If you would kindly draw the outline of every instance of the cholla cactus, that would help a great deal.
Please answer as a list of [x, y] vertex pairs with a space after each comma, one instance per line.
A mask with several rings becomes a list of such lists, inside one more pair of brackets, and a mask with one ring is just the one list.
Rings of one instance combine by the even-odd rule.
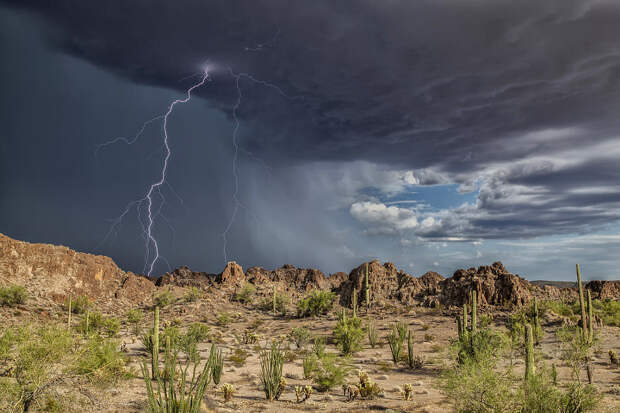
[[298, 403], [302, 403], [309, 399], [313, 391], [312, 387], [308, 385], [304, 386], [295, 386], [295, 392], [297, 400]]
[[367, 372], [363, 370], [358, 370], [358, 374], [359, 382], [356, 386], [360, 397], [366, 399], [374, 399], [384, 392], [379, 385], [371, 380]]
[[403, 397], [404, 400], [407, 401], [411, 400], [411, 399], [413, 392], [413, 388], [412, 384], [408, 383], [407, 383], [403, 385], [403, 390], [401, 393]]
[[232, 384], [226, 383], [222, 385], [222, 391], [225, 403], [231, 401], [232, 397], [235, 392], [235, 388]]

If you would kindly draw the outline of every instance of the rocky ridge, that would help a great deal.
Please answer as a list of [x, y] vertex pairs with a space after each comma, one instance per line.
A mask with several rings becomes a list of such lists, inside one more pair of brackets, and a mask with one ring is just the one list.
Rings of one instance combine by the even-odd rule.
[[[129, 303], [136, 305], [149, 305], [153, 294], [160, 288], [195, 287], [225, 295], [233, 294], [247, 283], [254, 284], [260, 292], [267, 294], [273, 287], [294, 297], [298, 297], [313, 289], [331, 290], [338, 293], [340, 305], [351, 307], [354, 290], [358, 293], [357, 302], [361, 304], [365, 301], [364, 281], [367, 264], [369, 275], [371, 302], [379, 306], [391, 304], [437, 306], [459, 306], [468, 301], [472, 289], [477, 290], [480, 306], [517, 306], [527, 304], [533, 297], [559, 299], [575, 298], [575, 288], [559, 288], [555, 286], [534, 284], [507, 270], [500, 261], [488, 266], [458, 270], [448, 279], [435, 272], [428, 272], [419, 277], [411, 276], [388, 262], [383, 264], [376, 260], [364, 263], [347, 273], [341, 272], [327, 276], [319, 270], [298, 268], [288, 264], [272, 270], [252, 266], [244, 272], [241, 266], [234, 262], [229, 262], [220, 274], [193, 271], [187, 267], [180, 267], [154, 280], [122, 270], [108, 257], [76, 252], [66, 247], [17, 241], [0, 234], [0, 285], [15, 283], [24, 285], [32, 296], [60, 303], [69, 295], [85, 295], [103, 307], [117, 307]], [[592, 291], [593, 298], [620, 299], [620, 281], [590, 281], [585, 286]]]

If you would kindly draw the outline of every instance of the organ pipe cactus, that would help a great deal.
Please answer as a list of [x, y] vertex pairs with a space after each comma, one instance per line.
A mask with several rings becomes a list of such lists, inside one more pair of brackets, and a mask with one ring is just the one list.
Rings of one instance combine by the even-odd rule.
[[586, 317], [586, 313], [584, 297], [583, 289], [581, 279], [579, 264], [576, 264], [576, 269], [579, 295], [579, 299], [581, 314], [582, 330], [584, 338], [588, 338], [588, 331]]
[[535, 371], [534, 358], [534, 340], [532, 327], [529, 323], [525, 325], [525, 379], [530, 380], [533, 376]]
[[370, 307], [370, 293], [369, 276], [368, 263], [366, 263], [365, 272], [365, 297], [367, 309], [371, 308]]
[[159, 308], [157, 305], [154, 310], [154, 315], [153, 334], [152, 338], [153, 342], [152, 355], [152, 378], [156, 380], [159, 376], [159, 362], [158, 358], [159, 354]]

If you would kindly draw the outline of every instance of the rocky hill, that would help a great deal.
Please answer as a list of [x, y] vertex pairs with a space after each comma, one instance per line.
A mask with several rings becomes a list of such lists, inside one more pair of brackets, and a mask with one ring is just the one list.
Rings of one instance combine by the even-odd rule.
[[[338, 293], [340, 305], [351, 307], [354, 290], [358, 293], [357, 301], [361, 304], [365, 301], [364, 280], [367, 265], [369, 277], [371, 302], [375, 305], [391, 304], [437, 306], [459, 306], [468, 301], [472, 289], [477, 290], [480, 306], [525, 305], [533, 298], [571, 299], [576, 297], [576, 288], [560, 288], [552, 285], [534, 284], [507, 270], [500, 261], [488, 266], [457, 270], [449, 279], [432, 271], [418, 277], [411, 276], [388, 262], [383, 264], [376, 260], [362, 264], [348, 273], [340, 272], [328, 276], [316, 269], [307, 269], [286, 265], [273, 270], [253, 266], [245, 271], [236, 262], [229, 262], [220, 274], [193, 271], [186, 267], [181, 267], [156, 279], [151, 279], [122, 270], [108, 257], [76, 252], [66, 247], [17, 241], [0, 234], [0, 285], [15, 283], [25, 286], [32, 297], [57, 303], [63, 302], [67, 296], [85, 295], [104, 308], [121, 307], [125, 304], [148, 305], [158, 288], [196, 287], [213, 291], [224, 296], [233, 293], [247, 283], [254, 284], [260, 292], [267, 293], [273, 286], [293, 297], [298, 297], [313, 289], [331, 290]], [[620, 299], [620, 281], [591, 281], [585, 286], [592, 291], [593, 298], [604, 298]]]
[[121, 270], [110, 257], [76, 252], [66, 247], [47, 244], [39, 244], [17, 241], [0, 233], [0, 284], [16, 283], [26, 287], [30, 295], [42, 300], [50, 300], [57, 303], [62, 302], [69, 296], [85, 295], [100, 305], [121, 305], [128, 302], [138, 304], [148, 303], [156, 286], [145, 277]]

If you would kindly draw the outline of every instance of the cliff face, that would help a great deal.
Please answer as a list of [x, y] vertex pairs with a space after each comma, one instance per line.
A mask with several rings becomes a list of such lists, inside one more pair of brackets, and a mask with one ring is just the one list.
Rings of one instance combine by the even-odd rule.
[[86, 295], [93, 301], [104, 304], [113, 300], [119, 303], [126, 302], [142, 304], [150, 301], [154, 286], [147, 278], [123, 271], [108, 257], [76, 252], [66, 247], [47, 244], [37, 244], [19, 241], [0, 234], [0, 281], [4, 284], [16, 283], [25, 286], [31, 296], [62, 302], [68, 296]]

